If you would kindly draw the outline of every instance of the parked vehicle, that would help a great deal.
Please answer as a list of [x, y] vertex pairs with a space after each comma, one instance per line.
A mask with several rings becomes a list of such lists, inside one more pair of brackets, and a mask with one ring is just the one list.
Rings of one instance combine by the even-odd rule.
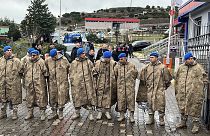
[[86, 33], [72, 32], [68, 32], [70, 33], [66, 33], [64, 37], [64, 40], [63, 45], [67, 47], [67, 53], [70, 54], [73, 48], [74, 46], [75, 48], [75, 42], [77, 41], [78, 42], [82, 42], [80, 43], [88, 41], [87, 40], [85, 34]]
[[144, 48], [150, 45], [151, 45], [151, 43], [147, 41], [136, 41], [132, 43], [133, 49], [135, 51], [140, 51]]

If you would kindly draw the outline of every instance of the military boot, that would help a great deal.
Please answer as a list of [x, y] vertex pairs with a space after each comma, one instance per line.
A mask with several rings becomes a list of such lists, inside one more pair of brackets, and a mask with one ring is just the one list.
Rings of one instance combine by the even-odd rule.
[[25, 120], [28, 120], [34, 117], [33, 112], [33, 108], [28, 108], [28, 113], [26, 117], [25, 116]]
[[130, 122], [133, 123], [135, 122], [134, 115], [134, 111], [131, 111], [130, 114]]
[[47, 118], [46, 117], [45, 110], [41, 109], [43, 110], [40, 110], [41, 116], [40, 118], [42, 122], [43, 121]]
[[176, 128], [179, 129], [179, 128], [183, 128], [187, 127], [186, 123], [187, 121], [187, 116], [186, 116], [183, 114], [181, 114], [181, 122], [177, 124], [176, 123]]
[[149, 119], [146, 123], [146, 125], [150, 125], [154, 123], [154, 113], [149, 113]]
[[110, 116], [111, 110], [109, 109], [105, 109], [105, 115], [108, 120], [111, 120], [112, 119], [111, 114]]
[[52, 110], [51, 117], [47, 118], [50, 120], [57, 119], [58, 118], [57, 109], [58, 108], [52, 108]]
[[97, 115], [96, 119], [99, 120], [102, 118], [102, 111], [99, 111]]
[[61, 109], [59, 109], [59, 114], [58, 117], [59, 115], [59, 120], [62, 120], [63, 118], [63, 108]]
[[74, 120], [80, 117], [80, 109], [75, 109], [75, 113], [74, 114], [71, 118], [73, 120]]
[[199, 119], [194, 120], [194, 118], [192, 123], [192, 125], [193, 123], [191, 132], [194, 134], [198, 133], [199, 131]]
[[124, 112], [120, 112], [120, 117], [118, 118], [118, 122], [120, 122], [124, 120], [125, 119]]
[[13, 106], [13, 111], [12, 120], [16, 120], [18, 118], [17, 114], [18, 110], [18, 106], [16, 105]]
[[89, 116], [88, 117], [90, 121], [93, 121], [94, 119], [93, 114], [93, 110], [91, 110], [93, 109], [89, 110]]
[[159, 116], [159, 124], [160, 126], [164, 126], [165, 124], [164, 117], [164, 113], [161, 113]]
[[7, 107], [7, 103], [2, 103], [2, 105], [0, 113], [0, 119], [6, 118], [7, 116], [6, 109]]
[[109, 120], [113, 119], [112, 118], [109, 111], [106, 111], [105, 114], [106, 118]]

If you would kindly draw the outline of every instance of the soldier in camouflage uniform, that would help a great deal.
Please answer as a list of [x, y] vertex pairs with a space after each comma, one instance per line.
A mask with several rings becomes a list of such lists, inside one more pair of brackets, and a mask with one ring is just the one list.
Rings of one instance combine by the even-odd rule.
[[137, 102], [144, 102], [144, 101], [148, 102], [149, 114], [149, 121], [145, 123], [149, 125], [154, 123], [154, 112], [157, 111], [159, 112], [159, 118], [160, 124], [161, 126], [165, 125], [164, 119], [165, 111], [165, 90], [170, 86], [170, 82], [172, 79], [172, 77], [169, 71], [158, 59], [159, 54], [156, 52], [152, 52], [150, 55], [150, 63], [143, 68], [140, 73], [140, 83], [139, 90], [137, 96]]
[[26, 89], [27, 93], [26, 94], [26, 100], [27, 104], [28, 112], [27, 116], [25, 118], [26, 120], [30, 119], [34, 117], [33, 112], [34, 107], [37, 106], [40, 108], [41, 114], [41, 120], [45, 120], [46, 117], [45, 112], [48, 101], [47, 92], [46, 77], [48, 77], [47, 68], [46, 68], [44, 60], [39, 57], [39, 51], [37, 50], [35, 50], [31, 52], [31, 56], [30, 61], [27, 62], [29, 63], [25, 63], [23, 67], [24, 69], [24, 74]]
[[21, 61], [23, 65], [29, 61], [30, 61], [30, 52], [36, 49], [32, 48], [28, 48], [27, 54], [21, 59]]
[[[23, 65], [25, 65], [29, 60], [30, 62], [30, 52], [36, 49], [32, 48], [29, 48], [26, 55], [21, 59], [22, 66]], [[26, 89], [25, 84], [25, 80], [23, 77], [22, 81], [22, 85], [24, 89]], [[24, 101], [26, 98], [23, 98]]]
[[116, 100], [116, 79], [114, 73], [114, 68], [116, 64], [116, 62], [112, 60], [111, 61], [112, 53], [109, 51], [105, 51], [103, 54], [103, 58], [102, 58], [96, 62], [96, 64], [94, 68], [94, 77], [95, 77], [97, 81], [96, 82], [97, 100], [97, 104], [98, 112], [97, 119], [101, 119], [102, 115], [102, 110], [105, 110], [105, 114], [107, 118], [107, 119], [111, 119], [110, 110], [111, 107], [115, 102], [111, 100]]
[[72, 119], [76, 119], [80, 117], [80, 111], [81, 107], [87, 108], [89, 111], [89, 118], [90, 120], [94, 120], [93, 113], [93, 107], [96, 106], [96, 93], [94, 87], [92, 69], [93, 71], [93, 64], [85, 55], [84, 49], [83, 48], [79, 48], [77, 51], [77, 57], [72, 63], [70, 67], [70, 77], [71, 89], [72, 97], [74, 105], [76, 111], [74, 115], [73, 114]]
[[[58, 53], [57, 54], [57, 49], [54, 49], [50, 50], [50, 58], [49, 58], [46, 60], [45, 61], [46, 65], [49, 75], [48, 85], [49, 99], [50, 106], [52, 107], [52, 118], [49, 119], [54, 119], [58, 117], [59, 114], [59, 118], [59, 119], [63, 119], [63, 110], [64, 106], [68, 101], [69, 103], [69, 84], [68, 80], [69, 70], [69, 65], [70, 65], [68, 61], [62, 54]], [[57, 109], [59, 109], [59, 113], [58, 115], [57, 113]]]
[[126, 55], [125, 53], [121, 53], [118, 57], [119, 58], [119, 62], [117, 64], [114, 69], [115, 75], [117, 79], [117, 108], [120, 113], [120, 118], [119, 116], [118, 121], [120, 121], [124, 120], [126, 111], [128, 110], [130, 113], [130, 122], [135, 122], [134, 118], [135, 102], [135, 85], [138, 72], [135, 66], [131, 63], [127, 61]]
[[17, 119], [18, 104], [21, 104], [22, 102], [22, 89], [21, 85], [22, 69], [21, 61], [13, 56], [11, 47], [9, 46], [5, 46], [3, 50], [4, 50], [4, 56], [0, 58], [0, 100], [2, 101], [2, 105], [0, 113], [0, 119], [5, 118], [7, 117], [6, 108], [7, 108], [7, 104], [10, 104], [10, 108], [13, 109], [13, 113], [12, 118], [13, 120]]
[[187, 116], [191, 116], [193, 120], [192, 134], [193, 133], [197, 133], [199, 130], [199, 120], [201, 113], [202, 105], [204, 98], [204, 93], [203, 91], [204, 87], [204, 83], [207, 83], [207, 75], [201, 65], [197, 63], [194, 59], [193, 55], [189, 51], [184, 57], [185, 63], [180, 65], [176, 73], [175, 78], [175, 91], [176, 97], [180, 111], [181, 115], [181, 122], [177, 124], [177, 128], [181, 128], [186, 127]]

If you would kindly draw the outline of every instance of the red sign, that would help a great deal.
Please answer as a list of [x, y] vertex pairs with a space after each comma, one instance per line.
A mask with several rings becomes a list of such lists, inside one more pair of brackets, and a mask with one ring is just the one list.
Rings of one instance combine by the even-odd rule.
[[176, 13], [175, 12], [174, 10], [170, 10], [169, 13], [170, 16], [172, 16]]

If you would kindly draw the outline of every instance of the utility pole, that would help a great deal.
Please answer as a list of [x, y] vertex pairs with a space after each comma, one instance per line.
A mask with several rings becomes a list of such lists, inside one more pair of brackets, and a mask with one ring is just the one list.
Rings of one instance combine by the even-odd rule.
[[[129, 43], [130, 42], [128, 37], [129, 35], [129, 27], [127, 27], [127, 21], [125, 25], [126, 25], [126, 26], [125, 30], [126, 28], [125, 37], [126, 40], [125, 41], [128, 45]], [[132, 2], [134, 1], [131, 0], [130, 3], [130, 12], [132, 7]]]
[[130, 5], [131, 8], [132, 6], [132, 0], [131, 0]]
[[169, 32], [168, 45], [167, 56], [166, 60], [166, 64], [170, 64], [170, 48], [171, 38], [173, 30], [173, 23], [175, 11], [174, 10], [175, 4], [174, 0], [171, 0], [171, 9], [169, 15], [170, 13], [170, 17]]
[[59, 36], [58, 43], [61, 44], [61, 0], [60, 1], [60, 9], [59, 22]]

